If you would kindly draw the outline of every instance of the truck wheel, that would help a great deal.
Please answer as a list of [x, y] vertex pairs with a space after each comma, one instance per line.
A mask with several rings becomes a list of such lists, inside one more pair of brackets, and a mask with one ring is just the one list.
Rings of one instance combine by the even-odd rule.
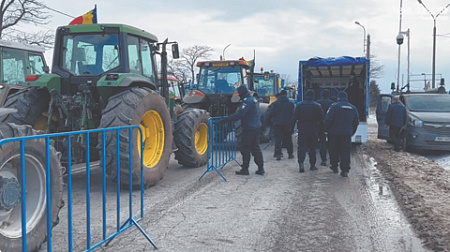
[[[9, 142], [0, 146], [0, 240], [0, 251], [17, 252], [22, 251], [21, 210], [21, 197], [20, 170], [20, 146], [19, 142]], [[36, 139], [26, 141], [25, 152], [26, 180], [26, 210], [27, 222], [26, 226], [27, 232], [27, 251], [38, 251], [42, 244], [46, 241], [47, 237], [46, 198], [46, 166], [45, 143], [44, 139]], [[55, 149], [51, 146], [49, 155], [50, 167], [51, 205], [51, 222], [54, 227], [58, 222], [59, 209], [63, 206], [62, 195], [63, 186], [62, 171], [61, 165]], [[29, 125], [18, 125], [10, 123], [2, 123], [0, 126], [0, 132], [1, 138], [20, 137], [38, 134]]]
[[23, 89], [14, 94], [9, 96], [6, 101], [3, 107], [8, 108], [14, 108], [18, 110], [18, 112], [10, 114], [0, 119], [0, 121], [13, 123], [21, 125], [25, 124], [30, 125], [35, 129], [42, 130], [46, 131], [47, 125], [47, 117], [43, 116], [43, 112], [48, 112], [48, 108], [50, 97], [46, 90], [33, 87], [31, 88]]
[[[147, 88], [141, 88], [135, 87], [115, 95], [110, 98], [106, 107], [102, 112], [101, 122], [99, 128], [103, 128], [135, 125], [139, 125], [142, 131], [142, 138], [144, 146], [140, 145], [141, 133], [137, 130], [133, 130], [132, 140], [133, 146], [133, 152], [132, 183], [135, 188], [140, 186], [140, 158], [143, 153], [144, 187], [147, 188], [154, 185], [163, 178], [165, 170], [168, 166], [170, 157], [172, 150], [172, 130], [170, 114], [166, 104], [163, 98], [158, 93]], [[116, 179], [118, 174], [117, 172], [116, 137], [116, 131], [107, 131], [105, 138], [105, 152], [106, 158], [105, 162], [108, 176], [112, 179]], [[121, 183], [129, 186], [129, 134], [128, 130], [120, 130], [120, 173]], [[100, 146], [102, 142], [102, 133], [98, 137]]]
[[175, 125], [175, 129], [174, 136], [176, 145], [178, 149], [175, 153], [175, 159], [177, 159], [179, 164], [188, 167], [198, 167], [206, 164], [207, 160], [208, 136], [208, 129], [207, 124], [210, 117], [206, 111], [201, 109], [187, 109], [181, 113]]

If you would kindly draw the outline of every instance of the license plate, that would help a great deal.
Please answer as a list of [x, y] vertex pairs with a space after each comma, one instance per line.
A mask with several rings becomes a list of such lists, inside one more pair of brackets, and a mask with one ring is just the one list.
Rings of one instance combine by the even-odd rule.
[[436, 137], [435, 140], [437, 142], [450, 142], [450, 137]]

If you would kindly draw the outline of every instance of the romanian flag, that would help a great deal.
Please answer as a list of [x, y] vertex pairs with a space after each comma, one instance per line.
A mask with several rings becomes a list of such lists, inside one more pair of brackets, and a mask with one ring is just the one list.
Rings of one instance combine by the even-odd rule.
[[96, 4], [94, 8], [94, 9], [90, 11], [83, 15], [76, 18], [69, 23], [69, 25], [88, 24], [97, 24], [97, 15]]

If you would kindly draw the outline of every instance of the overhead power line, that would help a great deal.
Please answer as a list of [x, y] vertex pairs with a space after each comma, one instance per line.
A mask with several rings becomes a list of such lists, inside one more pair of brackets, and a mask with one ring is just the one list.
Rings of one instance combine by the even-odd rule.
[[65, 13], [61, 11], [57, 10], [47, 6], [47, 5], [39, 3], [36, 3], [39, 5], [43, 7], [58, 13], [72, 18], [77, 18], [73, 16]]

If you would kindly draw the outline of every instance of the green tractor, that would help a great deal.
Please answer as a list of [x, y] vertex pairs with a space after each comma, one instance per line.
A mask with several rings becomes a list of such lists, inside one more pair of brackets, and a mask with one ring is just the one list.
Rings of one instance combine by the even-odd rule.
[[[210, 117], [227, 116], [235, 112], [238, 108], [240, 99], [235, 89], [241, 85], [247, 85], [250, 90], [254, 90], [252, 81], [253, 69], [253, 65], [242, 59], [239, 60], [229, 60], [198, 62], [197, 65], [200, 69], [197, 86], [188, 93], [183, 99], [183, 110], [175, 124], [174, 139], [177, 149], [175, 156], [179, 163], [187, 167], [198, 167], [204, 165], [207, 161], [208, 133], [207, 121]], [[261, 118], [262, 120], [269, 104], [260, 103]], [[239, 125], [237, 130], [239, 142]]]
[[43, 54], [45, 50], [41, 47], [10, 41], [0, 40], [0, 95], [0, 106], [2, 106], [8, 96], [16, 92], [22, 88], [26, 81], [26, 76], [40, 74], [48, 73], [49, 69], [47, 65]]
[[[8, 97], [3, 107], [17, 109], [17, 112], [0, 117], [0, 121], [24, 125], [30, 125], [35, 129], [51, 133], [135, 125], [140, 125], [144, 146], [139, 145], [140, 133], [134, 132], [132, 139], [128, 139], [128, 133], [124, 131], [120, 133], [120, 149], [127, 149], [130, 142], [134, 143], [133, 160], [140, 160], [139, 156], [143, 154], [144, 166], [144, 182], [146, 188], [155, 184], [162, 178], [168, 165], [172, 149], [172, 132], [171, 119], [168, 107], [169, 101], [169, 94], [167, 82], [167, 44], [171, 44], [174, 58], [178, 58], [178, 46], [176, 42], [168, 42], [158, 43], [157, 37], [140, 29], [120, 24], [88, 24], [82, 25], [65, 26], [57, 28], [52, 67], [52, 74], [36, 75], [27, 76], [26, 88]], [[118, 176], [116, 166], [119, 158], [121, 164], [128, 164], [128, 152], [123, 152], [117, 158], [115, 132], [107, 132], [105, 136], [106, 142], [105, 150], [101, 148], [100, 136], [90, 138], [90, 161], [98, 160], [104, 150], [105, 153], [107, 174], [112, 180]], [[76, 137], [73, 141], [72, 160], [67, 160], [66, 138], [60, 136], [53, 145], [62, 154], [61, 163], [65, 166], [69, 162], [77, 164], [86, 162], [86, 137]], [[134, 162], [132, 174], [133, 187], [139, 185], [140, 163]], [[127, 185], [129, 172], [127, 167], [121, 167], [121, 182]], [[161, 79], [158, 78], [156, 54], [161, 55]]]

